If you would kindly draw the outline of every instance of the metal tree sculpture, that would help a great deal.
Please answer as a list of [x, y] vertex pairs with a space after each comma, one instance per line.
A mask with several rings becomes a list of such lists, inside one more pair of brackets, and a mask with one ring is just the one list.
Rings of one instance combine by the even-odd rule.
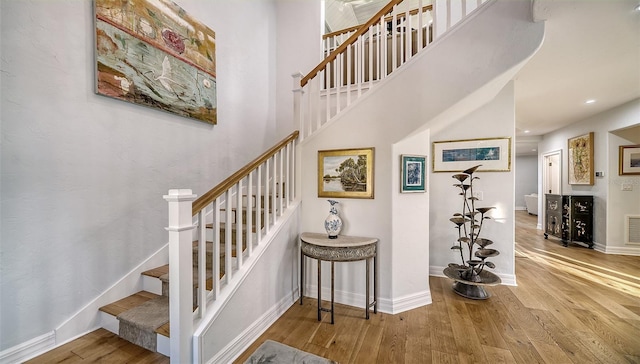
[[462, 197], [462, 207], [461, 212], [455, 213], [450, 220], [455, 224], [458, 231], [457, 243], [450, 249], [459, 251], [462, 264], [450, 263], [445, 271], [446, 276], [457, 280], [454, 290], [465, 297], [477, 299], [487, 298], [488, 294], [478, 285], [494, 284], [500, 281], [498, 277], [488, 271], [484, 271], [484, 267], [495, 268], [495, 264], [485, 259], [499, 255], [498, 250], [486, 248], [494, 241], [480, 237], [484, 221], [492, 218], [485, 214], [495, 207], [476, 207], [476, 202], [478, 198], [473, 195], [473, 181], [480, 178], [472, 175], [481, 165], [477, 165], [452, 176], [459, 182], [453, 185], [459, 189]]

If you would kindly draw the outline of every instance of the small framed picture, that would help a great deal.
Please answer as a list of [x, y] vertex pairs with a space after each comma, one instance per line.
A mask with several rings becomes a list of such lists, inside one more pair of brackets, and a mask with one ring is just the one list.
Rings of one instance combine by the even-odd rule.
[[414, 155], [401, 155], [401, 173], [402, 177], [401, 186], [401, 193], [426, 192], [426, 176], [425, 172], [426, 156]]
[[619, 146], [619, 175], [640, 175], [640, 144], [636, 145], [627, 145]]

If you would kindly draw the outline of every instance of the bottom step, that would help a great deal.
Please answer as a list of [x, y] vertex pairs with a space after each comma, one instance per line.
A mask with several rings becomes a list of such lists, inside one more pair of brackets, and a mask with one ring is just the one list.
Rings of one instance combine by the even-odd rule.
[[[168, 299], [166, 297], [145, 291], [141, 291], [132, 295], [102, 307], [98, 310], [108, 314], [103, 316], [102, 326], [113, 333], [122, 336], [121, 329], [124, 323], [116, 317], [124, 315], [129, 317], [132, 314], [126, 315], [125, 313], [133, 310], [134, 316], [142, 317], [144, 309], [136, 309], [143, 305], [149, 306], [154, 305], [153, 301], [166, 300], [167, 309], [166, 319], [165, 323], [155, 329], [153, 334], [147, 335], [149, 337], [155, 337], [156, 347], [152, 350], [148, 345], [137, 342], [136, 338], [123, 337], [124, 339], [145, 348], [168, 356], [170, 346], [168, 337], [169, 333]], [[158, 322], [164, 321], [164, 319], [155, 320], [156, 323], [151, 325], [147, 323], [140, 324], [140, 326], [156, 326]], [[127, 336], [133, 333], [128, 333]]]
[[126, 340], [152, 351], [157, 351], [157, 334], [155, 330], [169, 322], [169, 301], [168, 297], [163, 296], [158, 298], [152, 299], [136, 307], [126, 311], [116, 317], [120, 321], [119, 328], [119, 336]]

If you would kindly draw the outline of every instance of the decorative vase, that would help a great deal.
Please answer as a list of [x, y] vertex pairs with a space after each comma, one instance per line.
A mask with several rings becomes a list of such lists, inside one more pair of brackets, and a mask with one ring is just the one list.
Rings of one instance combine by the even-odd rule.
[[327, 200], [331, 205], [330, 212], [329, 216], [325, 220], [325, 228], [329, 239], [336, 239], [342, 228], [342, 220], [338, 214], [337, 210], [335, 206], [338, 202], [334, 200]]

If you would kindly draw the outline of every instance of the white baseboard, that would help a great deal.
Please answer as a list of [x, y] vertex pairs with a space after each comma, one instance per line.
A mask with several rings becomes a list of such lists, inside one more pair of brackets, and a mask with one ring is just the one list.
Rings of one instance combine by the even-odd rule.
[[[431, 294], [429, 290], [424, 291], [409, 295], [393, 299], [382, 298], [378, 297], [377, 311], [390, 314], [396, 314], [410, 310], [419, 307], [427, 305], [432, 303]], [[335, 303], [342, 304], [358, 308], [360, 307], [364, 310], [365, 295], [356, 293], [334, 290], [334, 297]], [[317, 299], [317, 285], [310, 284], [305, 286], [305, 299]], [[332, 296], [329, 287], [323, 287], [321, 292], [323, 300], [328, 300]]]
[[[168, 244], [167, 244], [127, 274], [117, 282], [77, 312], [51, 332], [5, 350], [0, 355], [0, 363], [15, 363], [22, 362], [65, 344], [102, 326], [103, 317], [98, 308], [141, 290], [141, 272], [168, 263]], [[114, 333], [113, 326], [108, 323], [106, 329]], [[115, 333], [117, 334], [117, 327]]]
[[56, 345], [60, 345], [69, 341], [79, 335], [100, 327], [101, 322], [99, 312], [99, 308], [105, 305], [142, 290], [142, 280], [141, 273], [145, 271], [168, 263], [168, 243], [147, 259], [133, 269], [101, 294], [55, 329], [56, 337]]
[[527, 210], [526, 206], [515, 206], [514, 210]]
[[45, 351], [49, 350], [55, 346], [55, 331], [48, 332], [50, 333], [42, 335], [23, 343], [7, 349], [1, 352], [0, 353], [0, 363], [5, 364], [21, 363], [34, 357]]
[[293, 292], [287, 295], [277, 303], [237, 337], [207, 362], [208, 364], [215, 363], [231, 363], [239, 356], [263, 333], [285, 313], [291, 306], [298, 301], [294, 298], [298, 296]]
[[604, 254], [619, 255], [640, 256], [640, 246], [637, 245], [633, 246], [608, 246], [597, 243], [594, 244], [594, 249], [601, 252], [606, 253]]

